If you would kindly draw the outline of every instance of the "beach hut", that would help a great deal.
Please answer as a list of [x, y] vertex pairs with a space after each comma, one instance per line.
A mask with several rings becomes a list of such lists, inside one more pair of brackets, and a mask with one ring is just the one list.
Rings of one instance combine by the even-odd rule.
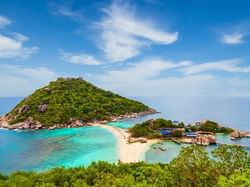
[[169, 129], [165, 128], [162, 128], [161, 130], [160, 128], [160, 132], [162, 136], [170, 136], [172, 134], [173, 130], [168, 128]]

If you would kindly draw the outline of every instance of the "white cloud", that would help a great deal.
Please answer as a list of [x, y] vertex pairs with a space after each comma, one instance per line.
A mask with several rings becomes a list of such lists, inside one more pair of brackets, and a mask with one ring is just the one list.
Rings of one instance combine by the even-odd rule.
[[[173, 73], [174, 70], [178, 72], [184, 68], [193, 67], [191, 62], [187, 61], [177, 63], [165, 61], [152, 60], [151, 62], [140, 62], [129, 67], [110, 71], [105, 74], [97, 76], [95, 82], [105, 88], [127, 96], [193, 96], [224, 96], [222, 97], [231, 96], [250, 96], [250, 85], [248, 79], [229, 77], [219, 77], [210, 73], [200, 73], [205, 71], [199, 71], [199, 74], [183, 74]], [[228, 68], [221, 68], [222, 71], [228, 71]], [[230, 72], [239, 72], [235, 70]]]
[[3, 28], [11, 24], [11, 20], [9, 20], [9, 19], [5, 17], [0, 15], [0, 28]]
[[80, 22], [82, 21], [84, 17], [83, 16], [80, 12], [76, 10], [72, 10], [69, 6], [64, 5], [60, 5], [56, 3], [52, 2], [50, 4], [49, 2], [50, 13], [54, 15], [63, 16], [69, 17], [70, 18], [76, 21], [80, 21]]
[[227, 44], [235, 45], [236, 44], [240, 44], [244, 42], [243, 38], [246, 36], [242, 33], [235, 33], [233, 34], [222, 34], [221, 39], [222, 43]]
[[196, 74], [205, 72], [218, 70], [221, 71], [235, 73], [250, 73], [250, 67], [240, 67], [239, 64], [241, 63], [240, 59], [229, 59], [231, 60], [226, 60], [210, 62], [199, 64], [195, 64], [185, 67], [182, 68], [181, 71], [188, 75], [192, 74]]
[[44, 67], [30, 68], [20, 66], [12, 65], [0, 64], [0, 97], [9, 97], [22, 96], [26, 96], [30, 94], [36, 89], [47, 84], [48, 82], [53, 80], [57, 78], [58, 76], [56, 73]]
[[178, 38], [178, 32], [169, 32], [163, 31], [155, 27], [153, 23], [146, 20], [141, 19], [135, 16], [134, 12], [131, 10], [129, 6], [123, 6], [116, 4], [112, 4], [111, 6], [103, 10], [106, 16], [98, 23], [96, 25], [101, 31], [101, 49], [104, 53], [107, 59], [116, 62], [123, 61], [139, 55], [142, 49], [153, 44], [163, 44], [165, 45], [174, 43]]
[[38, 51], [38, 47], [26, 47], [22, 44], [28, 40], [28, 37], [18, 33], [14, 33], [14, 34], [8, 36], [6, 35], [0, 34], [0, 58], [27, 58], [34, 53], [35, 53]]
[[[148, 60], [140, 62], [128, 67], [124, 68], [120, 70], [113, 70], [109, 71], [106, 75], [100, 76], [102, 78], [109, 81], [113, 81], [122, 80], [130, 82], [131, 81], [135, 80], [148, 78], [152, 78], [159, 75], [162, 72], [166, 70], [175, 69], [175, 68], [184, 67], [190, 64], [192, 62], [186, 61], [181, 62], [177, 63], [174, 63], [170, 61], [165, 61], [154, 59], [150, 60]], [[115, 78], [115, 79], [112, 78], [116, 77]], [[111, 78], [110, 79], [110, 80], [107, 79]]]
[[220, 37], [221, 38], [219, 38], [222, 43], [229, 45], [236, 45], [241, 44], [245, 42], [250, 33], [250, 21], [248, 20], [246, 20], [234, 25], [232, 25], [229, 27], [219, 29], [218, 33]]
[[92, 56], [88, 54], [84, 53], [72, 53], [60, 52], [60, 59], [66, 62], [74, 64], [83, 65], [98, 65], [102, 64], [102, 62], [96, 59]]

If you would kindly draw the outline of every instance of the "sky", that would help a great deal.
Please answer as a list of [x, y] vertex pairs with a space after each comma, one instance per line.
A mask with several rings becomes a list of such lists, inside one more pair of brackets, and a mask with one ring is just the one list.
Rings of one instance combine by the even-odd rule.
[[36, 89], [60, 77], [81, 77], [101, 87], [126, 96], [146, 96], [229, 97], [250, 97], [250, 15], [249, 11], [250, 1], [246, 0], [164, 0], [123, 0], [108, 0], [100, 1], [78, 0], [52, 1], [40, 0], [0, 0], [0, 97], [16, 97], [29, 95]]

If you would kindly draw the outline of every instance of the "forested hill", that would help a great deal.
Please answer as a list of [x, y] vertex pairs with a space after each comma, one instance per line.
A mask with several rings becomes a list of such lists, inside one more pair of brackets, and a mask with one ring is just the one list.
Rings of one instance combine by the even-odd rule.
[[110, 116], [114, 116], [123, 115], [129, 113], [136, 113], [145, 111], [149, 109], [149, 107], [140, 102], [125, 98], [109, 91], [106, 91], [95, 86], [81, 78], [58, 78], [57, 80], [49, 83], [49, 85], [37, 90], [31, 95], [27, 97], [18, 104], [7, 116], [8, 119], [11, 124], [15, 124], [27, 120], [30, 116], [34, 120], [39, 122], [48, 127], [57, 124], [61, 124], [69, 122], [72, 119], [78, 119], [86, 121], [109, 119]]

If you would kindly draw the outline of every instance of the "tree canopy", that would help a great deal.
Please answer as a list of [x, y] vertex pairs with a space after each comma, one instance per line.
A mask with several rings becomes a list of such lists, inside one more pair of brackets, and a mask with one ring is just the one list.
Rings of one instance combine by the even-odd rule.
[[[134, 137], [139, 137], [156, 138], [161, 136], [161, 135], [159, 131], [160, 128], [183, 128], [183, 123], [181, 123], [177, 125], [174, 124], [171, 120], [167, 120], [162, 118], [157, 118], [159, 119], [149, 120], [144, 122], [140, 124], [136, 124], [135, 126], [130, 129], [131, 135]], [[176, 132], [176, 136], [179, 136], [178, 132], [177, 134]]]

